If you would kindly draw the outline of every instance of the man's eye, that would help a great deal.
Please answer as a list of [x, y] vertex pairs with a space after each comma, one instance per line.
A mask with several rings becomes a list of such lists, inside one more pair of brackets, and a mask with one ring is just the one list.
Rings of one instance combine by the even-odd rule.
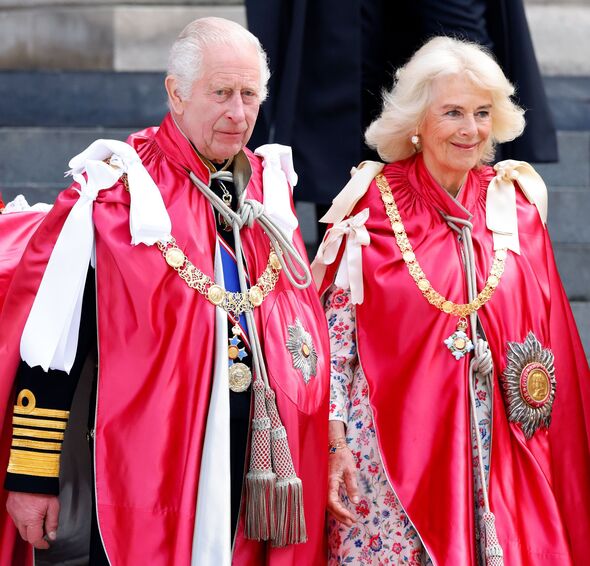
[[258, 103], [259, 101], [259, 95], [257, 90], [247, 89], [243, 91], [242, 92], [242, 99], [244, 103], [253, 104]]

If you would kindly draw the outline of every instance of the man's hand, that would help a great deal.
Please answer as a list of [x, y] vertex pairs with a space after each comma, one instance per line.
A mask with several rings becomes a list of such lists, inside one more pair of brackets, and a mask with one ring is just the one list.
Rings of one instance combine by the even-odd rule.
[[45, 534], [50, 541], [55, 541], [58, 524], [59, 501], [57, 496], [41, 494], [10, 492], [7, 499], [6, 509], [12, 518], [22, 538], [38, 549], [49, 549], [49, 543], [44, 538]]
[[328, 467], [328, 501], [327, 506], [328, 510], [337, 520], [350, 527], [356, 520], [353, 514], [344, 506], [339, 494], [340, 487], [343, 486], [350, 500], [354, 503], [358, 503], [358, 488], [356, 476], [356, 466], [353, 454], [348, 447], [341, 447], [336, 452], [329, 454]]

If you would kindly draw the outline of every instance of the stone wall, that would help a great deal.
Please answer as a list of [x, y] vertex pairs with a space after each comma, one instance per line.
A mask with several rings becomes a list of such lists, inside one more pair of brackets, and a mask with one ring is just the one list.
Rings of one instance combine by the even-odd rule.
[[0, 69], [45, 69], [76, 70], [157, 71], [165, 68], [168, 47], [184, 25], [196, 18], [206, 16], [218, 16], [237, 21], [245, 25], [245, 9], [241, 0], [194, 0], [190, 1], [174, 0], [133, 0], [122, 3], [106, 0], [21, 0], [0, 4]]
[[[0, 69], [50, 69], [134, 71], [158, 71], [165, 68], [167, 49], [174, 37], [185, 24], [195, 18], [207, 15], [220, 16], [246, 24], [243, 0], [128, 0], [123, 3], [110, 0], [4, 0], [0, 5]], [[544, 75], [590, 76], [590, 0], [525, 0], [536, 51]]]

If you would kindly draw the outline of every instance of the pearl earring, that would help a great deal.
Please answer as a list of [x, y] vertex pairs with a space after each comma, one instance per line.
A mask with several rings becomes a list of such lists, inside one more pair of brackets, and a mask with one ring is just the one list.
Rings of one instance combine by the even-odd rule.
[[416, 134], [411, 137], [411, 143], [415, 146], [417, 147], [418, 146], [420, 142], [420, 138], [419, 135]]

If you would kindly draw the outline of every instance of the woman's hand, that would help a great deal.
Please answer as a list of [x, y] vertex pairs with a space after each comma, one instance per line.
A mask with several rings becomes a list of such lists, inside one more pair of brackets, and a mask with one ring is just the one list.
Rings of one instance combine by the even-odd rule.
[[343, 439], [335, 445], [335, 450], [329, 454], [328, 465], [328, 500], [327, 507], [329, 512], [339, 521], [347, 526], [351, 526], [356, 520], [354, 516], [344, 505], [340, 497], [339, 490], [342, 485], [348, 497], [355, 505], [359, 501], [356, 474], [356, 464], [352, 453], [346, 444], [344, 438], [344, 423], [337, 421], [330, 421], [330, 440], [333, 447], [335, 439]]

